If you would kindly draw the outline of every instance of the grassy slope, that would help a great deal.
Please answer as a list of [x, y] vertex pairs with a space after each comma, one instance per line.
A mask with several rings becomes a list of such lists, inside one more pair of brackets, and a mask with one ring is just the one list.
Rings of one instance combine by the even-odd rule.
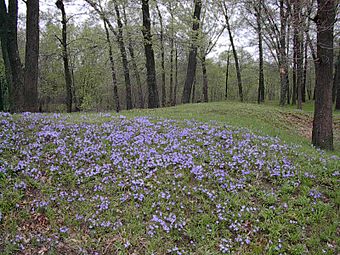
[[[145, 131], [144, 124], [134, 121], [119, 120], [115, 123], [101, 124], [113, 120], [111, 115], [91, 113], [85, 114], [63, 114], [56, 116], [15, 118], [16, 128], [0, 130], [0, 142], [4, 151], [0, 160], [0, 169], [7, 169], [5, 174], [0, 174], [0, 213], [0, 254], [20, 254], [17, 244], [24, 245], [23, 254], [92, 254], [96, 251], [101, 254], [172, 254], [196, 254], [218, 254], [229, 249], [232, 254], [335, 254], [337, 245], [339, 194], [336, 188], [340, 163], [310, 147], [308, 126], [311, 122], [311, 113], [264, 105], [244, 104], [233, 102], [188, 105], [152, 110], [136, 110], [120, 113], [132, 118], [139, 116], [154, 116], [172, 119], [193, 119], [206, 122], [213, 120], [220, 123], [248, 129], [262, 135], [277, 136], [285, 142], [302, 145], [290, 147], [282, 146], [275, 140], [250, 137], [244, 133], [233, 132], [233, 153], [220, 148], [221, 137], [216, 132], [224, 132], [226, 128], [205, 127], [207, 132], [200, 131], [201, 124], [179, 122], [172, 131], [172, 123], [152, 125]], [[146, 178], [144, 166], [149, 164], [151, 149], [155, 148], [160, 159], [164, 153], [164, 146], [172, 145], [173, 139], [166, 136], [173, 131], [179, 147], [175, 144], [174, 151], [189, 152], [193, 149], [203, 157], [194, 157], [194, 164], [202, 166], [207, 177], [200, 178], [200, 172], [194, 173], [171, 164], [164, 168], [157, 166], [152, 178]], [[124, 166], [118, 170], [114, 167], [115, 184], [103, 182], [107, 175], [107, 168], [95, 176], [83, 177], [75, 176], [75, 170], [92, 173], [91, 167], [84, 167], [84, 162], [91, 154], [98, 155], [89, 160], [89, 165], [96, 164], [103, 165], [112, 163], [112, 151], [129, 159], [135, 170], [126, 173]], [[146, 145], [143, 141], [141, 147], [145, 153], [145, 161], [135, 163], [130, 149], [137, 148], [128, 141], [120, 142], [124, 135], [129, 134], [135, 129], [132, 139], [142, 133], [165, 142], [161, 146], [156, 142]], [[236, 192], [224, 188], [214, 170], [221, 164], [240, 160], [240, 163], [225, 169], [227, 184], [242, 183], [243, 170], [251, 169], [250, 175], [245, 175], [247, 185]], [[167, 234], [158, 223], [151, 224], [153, 215], [160, 217], [162, 223], [166, 220], [158, 215], [159, 211], [170, 217], [174, 212], [179, 220], [185, 219], [187, 223], [183, 231], [172, 230]], [[120, 198], [135, 192], [129, 185], [122, 187], [116, 184], [122, 181], [128, 183], [137, 178], [145, 181], [141, 187], [151, 193], [138, 190], [145, 196], [143, 201], [129, 200], [122, 202]], [[90, 227], [87, 219], [96, 217], [100, 220], [123, 221], [123, 226], [116, 229], [102, 227]], [[283, 167], [287, 162], [295, 176], [287, 177], [271, 177], [272, 166], [278, 164]], [[26, 174], [11, 169], [17, 167], [19, 159], [39, 170], [30, 174], [43, 177], [35, 180]], [[29, 149], [34, 142], [43, 154], [38, 156], [41, 161], [35, 162], [33, 157], [26, 159], [21, 150], [36, 152]], [[51, 136], [37, 136], [47, 125], [60, 133], [59, 141], [65, 141], [66, 147]], [[23, 142], [18, 141], [19, 147], [12, 150], [9, 144], [12, 136], [25, 138]], [[269, 165], [260, 170], [257, 167], [257, 157], [262, 155]], [[112, 146], [108, 134], [114, 134], [118, 127], [117, 145]], [[108, 208], [97, 198], [99, 194], [110, 201]], [[153, 237], [146, 233], [150, 226], [158, 226]], [[227, 219], [216, 224], [220, 214]], [[53, 166], [60, 166], [61, 172], [51, 170]], [[61, 191], [66, 191], [69, 195], [57, 196]], [[81, 195], [85, 200], [74, 200], [73, 193], [77, 199]], [[335, 123], [340, 123], [338, 113], [335, 117]], [[249, 245], [244, 243], [247, 237], [252, 241]], [[35, 205], [46, 200], [48, 205]], [[231, 224], [235, 223], [239, 229], [232, 229]], [[244, 241], [235, 241], [239, 234]], [[335, 136], [339, 138], [339, 130], [335, 129]], [[166, 200], [168, 192], [172, 195], [170, 200]], [[334, 145], [340, 150], [338, 139]], [[207, 141], [211, 143], [208, 147], [202, 144]], [[218, 165], [208, 165], [215, 160]], [[95, 214], [102, 205], [103, 210]], [[85, 218], [77, 219], [78, 214]], [[13, 136], [17, 131], [20, 136]], [[60, 126], [68, 127], [60, 130]], [[90, 154], [83, 153], [90, 150]]]
[[[304, 110], [302, 111], [296, 109], [292, 106], [282, 108], [273, 103], [262, 105], [246, 103], [232, 102], [227, 102], [221, 102], [180, 105], [175, 107], [171, 107], [152, 110], [135, 110], [127, 112], [123, 110], [122, 114], [133, 117], [147, 115], [175, 119], [194, 119], [200, 121], [216, 121], [236, 127], [246, 128], [253, 132], [263, 135], [267, 135], [277, 137], [286, 142], [301, 145], [309, 149], [311, 141], [311, 133], [313, 113], [313, 105], [309, 103], [304, 104]], [[340, 112], [334, 112], [334, 140], [335, 154], [340, 155]]]

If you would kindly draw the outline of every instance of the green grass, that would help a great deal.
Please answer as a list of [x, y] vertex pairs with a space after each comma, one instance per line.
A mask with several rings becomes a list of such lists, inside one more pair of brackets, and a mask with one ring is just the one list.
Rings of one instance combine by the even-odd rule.
[[[204, 103], [180, 105], [175, 107], [171, 107], [155, 109], [149, 109], [126, 111], [120, 113], [128, 117], [145, 116], [151, 116], [174, 119], [193, 119], [205, 122], [210, 121], [214, 121], [240, 128], [245, 128], [258, 134], [278, 137], [285, 142], [297, 144], [304, 146], [304, 148], [309, 148], [312, 140], [301, 133], [300, 129], [312, 129], [312, 124], [313, 112], [314, 106], [312, 102], [303, 104], [303, 110], [297, 110], [295, 106], [280, 107], [277, 102], [270, 102], [260, 105], [253, 103], [242, 103], [235, 101], [227, 101], [223, 102]], [[334, 121], [337, 125], [337, 129], [334, 129], [334, 140], [335, 154], [340, 155], [340, 111], [336, 111], [333, 116]], [[309, 123], [298, 123], [298, 121], [291, 122], [286, 118], [289, 116], [298, 116], [304, 119], [308, 119]]]
[[[0, 254], [109, 254], [192, 254], [196, 255], [221, 254], [226, 246], [231, 254], [330, 254], [336, 254], [338, 245], [340, 195], [338, 185], [340, 162], [334, 154], [339, 154], [339, 129], [334, 130], [336, 151], [325, 153], [312, 147], [308, 138], [312, 116], [310, 105], [305, 105], [306, 111], [299, 111], [289, 107], [283, 108], [269, 104], [262, 105], [234, 102], [220, 102], [204, 104], [191, 104], [159, 109], [124, 111], [120, 113], [88, 113], [0, 116]], [[340, 121], [340, 115], [336, 113], [333, 118], [337, 126]], [[170, 224], [174, 214], [180, 227]], [[101, 226], [109, 221], [111, 226]], [[153, 220], [156, 215], [160, 221]], [[167, 230], [163, 224], [172, 229]]]

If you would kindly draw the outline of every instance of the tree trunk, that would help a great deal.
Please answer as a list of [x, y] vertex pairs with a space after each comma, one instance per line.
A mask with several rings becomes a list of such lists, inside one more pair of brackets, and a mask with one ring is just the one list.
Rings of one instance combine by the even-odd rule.
[[227, 14], [227, 10], [225, 6], [225, 19], [227, 27], [229, 38], [231, 45], [235, 62], [235, 66], [236, 70], [237, 78], [239, 93], [240, 101], [243, 102], [243, 95], [242, 84], [241, 73], [239, 65], [239, 62], [236, 49], [235, 47], [233, 38], [229, 21], [229, 18]]
[[297, 63], [296, 46], [296, 36], [294, 31], [293, 48], [293, 65], [292, 78], [293, 82], [292, 95], [292, 105], [296, 105], [297, 91]]
[[124, 76], [126, 88], [126, 104], [127, 110], [133, 109], [132, 100], [131, 84], [130, 77], [128, 63], [125, 47], [123, 35], [123, 26], [120, 15], [120, 12], [117, 4], [114, 5], [117, 18], [118, 31], [117, 35], [117, 39], [121, 55], [124, 73]]
[[171, 20], [170, 35], [171, 33], [170, 42], [170, 79], [169, 83], [170, 95], [169, 93], [170, 99], [170, 103], [172, 106], [173, 102], [173, 89], [174, 85], [173, 76], [173, 72], [174, 66], [173, 68], [174, 48], [174, 23], [173, 25], [174, 20], [173, 9], [172, 11], [171, 1], [170, 4], [170, 10]]
[[332, 86], [333, 54], [333, 34], [335, 19], [335, 9], [336, 7], [335, 0], [318, 0], [318, 11], [316, 19], [317, 29], [317, 66], [315, 96], [315, 105], [313, 126], [312, 139], [313, 145], [322, 149], [333, 150], [333, 142], [332, 99]]
[[106, 38], [108, 46], [109, 51], [109, 55], [111, 70], [112, 79], [113, 91], [113, 95], [115, 107], [115, 111], [118, 112], [120, 111], [120, 105], [118, 93], [117, 80], [116, 76], [115, 65], [113, 57], [112, 47], [109, 32], [106, 22], [104, 20], [104, 26], [106, 34]]
[[195, 0], [195, 3], [193, 19], [192, 33], [191, 44], [189, 55], [187, 70], [186, 76], [186, 80], [184, 86], [182, 98], [182, 103], [189, 103], [190, 101], [190, 95], [196, 72], [197, 58], [197, 47], [198, 33], [200, 22], [200, 17], [202, 4], [201, 0]]
[[3, 111], [4, 111], [4, 84], [2, 79], [0, 79], [0, 112]]
[[192, 91], [192, 97], [191, 102], [194, 103], [195, 103], [195, 99], [196, 87], [196, 77], [195, 77], [193, 82]]
[[264, 84], [264, 80], [263, 53], [263, 42], [262, 27], [261, 22], [262, 8], [263, 0], [260, 0], [259, 3], [257, 10], [256, 16], [257, 26], [258, 38], [259, 58], [259, 78], [258, 83], [259, 81], [258, 94], [258, 102], [259, 104], [263, 102], [264, 102], [264, 95], [265, 89]]
[[302, 109], [302, 98], [303, 66], [303, 53], [302, 55], [303, 40], [301, 30], [302, 30], [301, 11], [301, 2], [296, 0], [293, 4], [294, 8], [294, 15], [293, 19], [294, 31], [294, 53], [295, 57], [296, 75], [296, 83], [297, 107], [298, 109]]
[[283, 106], [286, 104], [288, 87], [289, 83], [287, 82], [289, 81], [288, 76], [288, 64], [286, 52], [286, 34], [287, 18], [287, 14], [285, 13], [284, 6], [284, 1], [280, 0], [280, 20], [281, 24], [280, 29], [280, 43], [279, 41], [280, 46], [279, 51], [280, 57], [279, 57], [280, 80], [281, 84], [280, 99], [280, 105]]
[[38, 69], [39, 47], [39, 0], [32, 0], [27, 2], [26, 29], [26, 42], [25, 61], [24, 84], [25, 107], [25, 111], [36, 112], [38, 111]]
[[67, 23], [66, 14], [64, 6], [63, 0], [57, 0], [56, 4], [57, 8], [61, 10], [62, 16], [62, 22], [61, 20], [62, 26], [62, 38], [61, 42], [63, 50], [62, 51], [63, 61], [64, 65], [64, 69], [66, 88], [66, 102], [67, 112], [72, 112], [72, 100], [73, 102], [72, 95], [72, 83], [71, 74], [69, 66], [69, 59], [67, 47], [68, 46], [67, 41]]
[[229, 98], [228, 97], [228, 83], [229, 73], [230, 57], [229, 51], [228, 50], [227, 61], [226, 75], [225, 78], [225, 99]]
[[156, 79], [154, 52], [152, 46], [151, 24], [150, 20], [149, 5], [149, 0], [142, 0], [143, 25], [142, 31], [144, 39], [144, 45], [146, 61], [147, 76], [148, 92], [148, 108], [159, 108], [159, 99], [157, 86]]
[[176, 46], [175, 48], [175, 81], [174, 92], [172, 106], [175, 106], [177, 103], [177, 97], [178, 81], [178, 51]]
[[206, 65], [206, 56], [204, 54], [206, 53], [203, 53], [203, 55], [201, 59], [202, 70], [203, 86], [203, 100], [204, 102], [208, 102], [208, 79]]
[[164, 42], [164, 34], [163, 23], [163, 19], [161, 13], [157, 4], [156, 5], [160, 23], [160, 35], [161, 53], [161, 60], [162, 78], [162, 84], [161, 88], [162, 92], [162, 98], [161, 102], [163, 108], [164, 107], [166, 106], [166, 96], [165, 75], [166, 77], [165, 70], [165, 61]]
[[12, 86], [10, 90], [10, 112], [20, 112], [23, 110], [24, 102], [24, 97], [23, 88], [24, 90], [23, 81], [23, 70], [22, 65], [20, 59], [17, 40], [17, 30], [18, 8], [18, 0], [9, 0], [8, 16], [7, 23], [8, 27], [7, 48], [9, 61], [11, 69], [11, 76], [12, 80], [11, 84]]
[[[335, 88], [336, 92], [335, 110], [340, 110], [340, 52], [339, 50], [337, 57], [337, 59], [335, 71], [333, 82], [333, 87]], [[340, 44], [339, 42], [339, 46], [340, 48]]]
[[[5, 0], [0, 0], [0, 33], [1, 47], [5, 70], [5, 74], [7, 85], [8, 91], [11, 96], [12, 92], [12, 86], [13, 88], [12, 81], [12, 77], [11, 66], [8, 53], [8, 16], [7, 9], [5, 4]], [[4, 93], [4, 89], [3, 87], [3, 91]]]
[[[127, 32], [128, 44], [128, 48], [131, 59], [132, 66], [134, 71], [135, 78], [136, 80], [138, 93], [139, 107], [143, 109], [144, 107], [144, 98], [143, 93], [141, 80], [137, 64], [136, 62], [134, 50], [131, 39], [131, 36], [129, 32]], [[125, 26], [127, 26], [127, 19], [126, 15], [125, 8], [123, 10]]]
[[302, 102], [306, 102], [306, 96], [307, 82], [307, 78], [308, 60], [308, 46], [307, 42], [304, 42], [304, 61], [303, 76], [302, 93]]

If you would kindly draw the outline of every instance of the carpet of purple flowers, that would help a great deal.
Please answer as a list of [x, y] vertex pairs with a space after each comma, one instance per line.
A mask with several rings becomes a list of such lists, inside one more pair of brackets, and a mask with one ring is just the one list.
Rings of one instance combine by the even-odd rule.
[[25, 113], [21, 115], [0, 114], [0, 254], [335, 254], [339, 221], [337, 214], [338, 200], [339, 158], [311, 149], [307, 152], [298, 146], [286, 145], [276, 138], [255, 135], [246, 130], [236, 129], [211, 122], [181, 121], [144, 117], [129, 118], [112, 114], [81, 114], [77, 115], [55, 114], [46, 115]]

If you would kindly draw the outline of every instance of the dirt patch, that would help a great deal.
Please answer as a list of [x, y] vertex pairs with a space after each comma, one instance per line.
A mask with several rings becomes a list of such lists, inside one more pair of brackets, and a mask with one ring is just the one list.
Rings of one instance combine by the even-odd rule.
[[[282, 112], [283, 121], [285, 121], [285, 123], [288, 129], [292, 131], [296, 132], [300, 135], [310, 140], [312, 139], [313, 117], [314, 116], [306, 114], [300, 113], [292, 113]], [[333, 117], [333, 128], [334, 142], [340, 144], [340, 116], [337, 115]]]
[[286, 123], [285, 124], [287, 125], [288, 129], [296, 132], [302, 136], [308, 139], [311, 139], [312, 137], [313, 118], [311, 116], [303, 114], [287, 113], [282, 113], [283, 117], [283, 119]]

